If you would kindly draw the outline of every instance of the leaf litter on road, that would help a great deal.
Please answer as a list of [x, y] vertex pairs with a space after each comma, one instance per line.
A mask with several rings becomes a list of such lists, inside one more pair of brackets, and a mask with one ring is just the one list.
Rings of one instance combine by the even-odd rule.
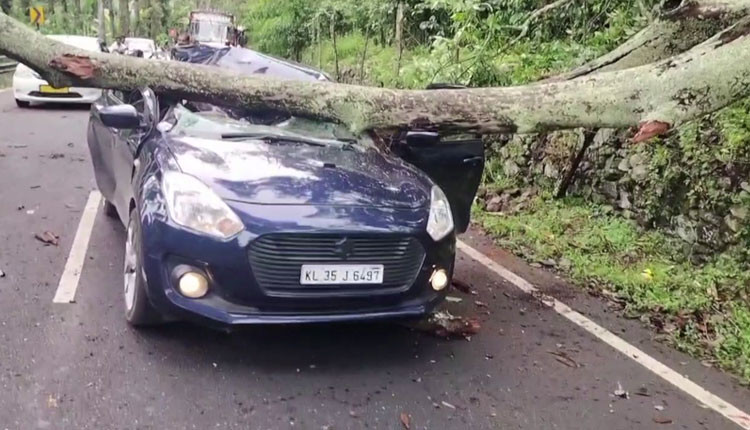
[[629, 393], [625, 390], [623, 388], [620, 382], [618, 380], [617, 385], [617, 389], [614, 390], [613, 395], [620, 398], [627, 399], [629, 398]]
[[670, 424], [674, 421], [672, 419], [661, 417], [654, 417], [653, 420], [655, 423], [660, 424]]
[[412, 328], [444, 338], [463, 337], [468, 340], [473, 335], [478, 333], [480, 329], [480, 325], [479, 320], [475, 317], [466, 317], [454, 315], [447, 311], [438, 311], [417, 322], [408, 324]]
[[546, 351], [551, 355], [555, 356], [555, 360], [567, 366], [573, 368], [577, 368], [581, 366], [564, 351]]
[[400, 420], [405, 430], [409, 430], [411, 429], [410, 416], [405, 412], [401, 412], [400, 415]]
[[39, 241], [46, 245], [50, 245], [59, 246], [59, 235], [49, 231], [45, 231], [42, 233], [35, 233], [34, 237]]
[[471, 285], [464, 281], [457, 279], [454, 278], [452, 281], [452, 286], [457, 290], [463, 293], [468, 294], [471, 292]]

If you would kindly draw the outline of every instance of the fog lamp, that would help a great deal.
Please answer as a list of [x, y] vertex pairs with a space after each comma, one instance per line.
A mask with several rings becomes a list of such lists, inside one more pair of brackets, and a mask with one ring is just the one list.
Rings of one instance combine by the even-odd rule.
[[189, 298], [196, 299], [205, 296], [208, 291], [208, 280], [204, 275], [198, 272], [190, 271], [180, 276], [178, 283], [178, 288], [181, 294]]
[[448, 284], [448, 277], [447, 272], [443, 269], [436, 269], [433, 273], [430, 279], [431, 287], [436, 291], [440, 291], [444, 289]]

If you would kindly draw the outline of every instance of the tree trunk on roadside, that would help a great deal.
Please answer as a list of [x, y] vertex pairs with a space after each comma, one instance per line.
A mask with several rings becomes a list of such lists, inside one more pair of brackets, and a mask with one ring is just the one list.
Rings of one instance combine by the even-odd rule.
[[110, 25], [111, 37], [113, 40], [117, 37], [116, 22], [115, 14], [114, 9], [114, 0], [105, 0], [108, 11], [109, 21]]
[[150, 15], [149, 34], [151, 38], [155, 40], [162, 31], [162, 6], [159, 0], [150, 0]]
[[336, 80], [340, 79], [340, 73], [338, 53], [336, 35], [336, 12], [334, 11], [331, 17], [330, 24], [330, 35], [332, 40], [332, 44], [334, 56], [335, 68], [335, 76]]
[[0, 10], [4, 13], [8, 15], [12, 14], [11, 13], [12, 4], [12, 0], [0, 0]]
[[20, 0], [19, 4], [20, 12], [21, 10], [23, 16], [28, 17], [29, 15], [30, 4], [30, 0]]
[[543, 82], [519, 87], [436, 90], [399, 90], [317, 82], [303, 82], [274, 79], [267, 76], [246, 76], [230, 70], [177, 62], [147, 60], [125, 56], [86, 52], [67, 46], [44, 37], [5, 15], [0, 13], [0, 52], [28, 65], [55, 86], [86, 86], [104, 88], [133, 89], [148, 85], [158, 93], [225, 106], [243, 106], [249, 109], [279, 111], [299, 116], [337, 121], [347, 125], [353, 130], [422, 128], [443, 131], [465, 131], [481, 133], [535, 133], [557, 129], [639, 127], [633, 140], [638, 141], [664, 133], [676, 126], [721, 108], [750, 94], [750, 16], [745, 16], [730, 27], [684, 53], [657, 62], [615, 71], [599, 72], [568, 80]]
[[398, 77], [400, 73], [401, 64], [403, 49], [403, 32], [404, 10], [404, 1], [399, 1], [397, 7], [395, 25], [395, 40], [397, 52], [397, 61], [395, 67], [395, 76]]
[[367, 53], [368, 46], [370, 39], [370, 32], [371, 28], [367, 24], [365, 34], [365, 42], [361, 58], [359, 70], [359, 80], [360, 84], [364, 83], [364, 69]]
[[140, 13], [141, 9], [141, 0], [134, 0], [133, 4], [133, 8], [132, 12], [133, 20], [131, 27], [131, 32], [133, 36], [138, 37], [144, 34], [141, 27]]
[[82, 11], [81, 0], [72, 0], [72, 18], [70, 21], [73, 25], [75, 30], [78, 31], [82, 26]]
[[130, 31], [129, 24], [130, 19], [129, 4], [128, 0], [119, 0], [118, 8], [119, 20], [119, 24], [118, 35], [127, 37]]
[[106, 29], [105, 25], [104, 4], [104, 0], [97, 0], [97, 36], [100, 43], [104, 43], [106, 40]]
[[322, 38], [321, 34], [322, 32], [319, 15], [316, 19], [316, 34], [318, 46], [318, 69], [322, 69], [322, 59], [323, 49]]
[[[171, 12], [170, 7], [169, 9], [170, 0], [158, 0], [160, 3], [161, 20], [161, 24], [160, 28], [163, 29], [167, 27], [169, 23], [169, 19]], [[156, 35], [152, 38], [156, 39]]]

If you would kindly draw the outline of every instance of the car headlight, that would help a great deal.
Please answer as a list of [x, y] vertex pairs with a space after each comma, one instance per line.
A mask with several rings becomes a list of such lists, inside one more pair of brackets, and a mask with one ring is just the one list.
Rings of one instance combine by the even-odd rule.
[[40, 75], [30, 68], [24, 65], [19, 63], [16, 68], [14, 75], [20, 78], [31, 78], [33, 77], [38, 79], [42, 79]]
[[437, 186], [433, 186], [431, 192], [431, 200], [430, 211], [427, 224], [427, 232], [435, 241], [439, 241], [445, 237], [453, 230], [454, 226], [452, 214], [449, 202], [442, 190]]
[[207, 186], [195, 177], [177, 172], [171, 171], [164, 173], [162, 185], [166, 200], [166, 205], [170, 218], [176, 223], [189, 229], [202, 233], [224, 239], [231, 237], [242, 231], [244, 227], [239, 218], [224, 201]]

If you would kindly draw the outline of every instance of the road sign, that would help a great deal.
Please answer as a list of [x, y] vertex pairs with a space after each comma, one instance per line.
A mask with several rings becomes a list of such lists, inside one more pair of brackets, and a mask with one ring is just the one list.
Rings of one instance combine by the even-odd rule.
[[34, 6], [29, 8], [29, 15], [31, 23], [38, 26], [45, 23], [44, 6]]

